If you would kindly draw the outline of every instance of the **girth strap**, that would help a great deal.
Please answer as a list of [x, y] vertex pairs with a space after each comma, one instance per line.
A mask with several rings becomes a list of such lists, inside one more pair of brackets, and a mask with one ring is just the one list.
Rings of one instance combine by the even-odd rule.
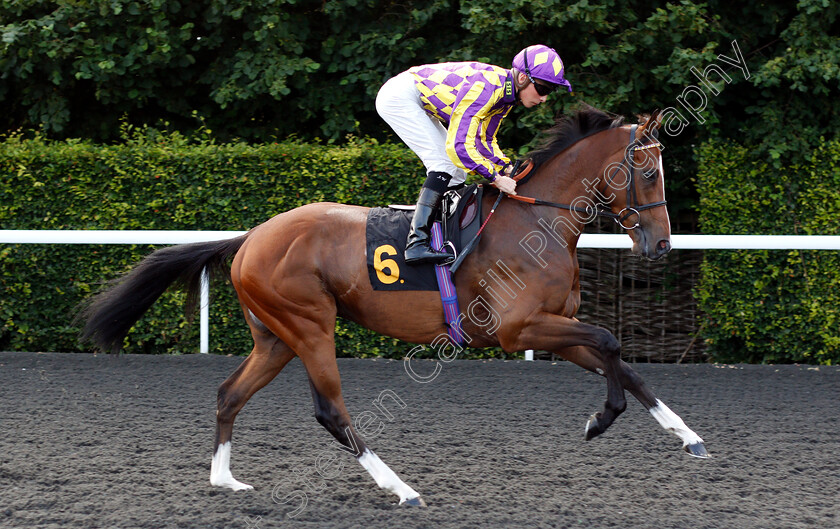
[[[451, 272], [447, 264], [435, 265], [435, 272], [439, 287], [444, 313], [445, 320], [448, 330], [448, 334], [454, 344], [464, 345], [464, 334], [460, 327], [460, 314], [455, 286], [452, 280]], [[440, 222], [435, 222], [432, 228], [432, 246], [435, 250], [442, 251], [444, 244]]]

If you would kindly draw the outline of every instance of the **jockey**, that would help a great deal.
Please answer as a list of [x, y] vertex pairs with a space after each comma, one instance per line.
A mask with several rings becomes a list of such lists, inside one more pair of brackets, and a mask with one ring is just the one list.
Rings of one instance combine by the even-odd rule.
[[544, 45], [534, 45], [520, 51], [513, 59], [511, 69], [475, 62], [456, 62], [416, 66], [388, 80], [380, 89], [376, 99], [377, 112], [422, 161], [427, 171], [427, 177], [420, 192], [405, 250], [405, 262], [409, 264], [431, 262], [439, 264], [451, 258], [449, 254], [433, 250], [430, 245], [430, 230], [443, 193], [450, 187], [463, 184], [467, 172], [480, 174], [503, 193], [515, 194], [516, 182], [506, 174], [510, 160], [502, 152], [497, 144], [496, 133], [502, 120], [518, 102], [528, 109], [545, 102], [548, 95], [563, 85], [571, 92], [571, 85], [564, 77], [564, 65], [556, 51]]

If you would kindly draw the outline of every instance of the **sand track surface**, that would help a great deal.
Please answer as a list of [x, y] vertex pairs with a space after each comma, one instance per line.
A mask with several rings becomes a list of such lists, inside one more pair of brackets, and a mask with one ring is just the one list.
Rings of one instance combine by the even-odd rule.
[[[582, 438], [588, 415], [601, 409], [607, 393], [604, 379], [568, 363], [458, 360], [444, 365], [434, 381], [422, 385], [409, 378], [400, 361], [339, 359], [345, 400], [354, 417], [366, 416], [369, 446], [429, 503], [425, 510], [396, 505], [397, 497], [381, 490], [354, 459], [336, 448], [327, 432], [315, 421], [307, 377], [298, 359], [249, 402], [237, 419], [230, 466], [236, 479], [255, 485], [255, 490], [234, 492], [209, 486], [217, 386], [243, 361], [242, 357], [0, 353], [0, 528], [219, 528], [264, 529], [279, 527], [333, 528], [590, 527], [645, 528], [840, 528], [837, 500], [840, 487], [840, 369], [833, 367], [786, 366], [634, 365], [660, 398], [705, 440], [713, 459], [700, 461], [682, 453], [680, 440], [663, 430], [640, 404], [628, 396], [628, 409], [604, 435], [587, 443]], [[415, 370], [432, 373], [433, 362], [414, 363]], [[323, 461], [334, 461], [323, 477]]]

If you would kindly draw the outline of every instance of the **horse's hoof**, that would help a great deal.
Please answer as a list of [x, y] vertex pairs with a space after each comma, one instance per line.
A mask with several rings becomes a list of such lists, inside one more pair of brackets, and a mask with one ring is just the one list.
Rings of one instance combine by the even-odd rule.
[[406, 505], [416, 507], [425, 507], [427, 506], [424, 500], [419, 496], [415, 497], [404, 500], [403, 504]]
[[585, 440], [588, 441], [602, 433], [602, 431], [596, 414], [592, 414], [586, 424], [585, 431]]
[[255, 488], [253, 486], [245, 483], [240, 482], [235, 479], [231, 476], [226, 479], [211, 479], [210, 481], [211, 485], [218, 487], [227, 488], [235, 491], [244, 490], [252, 490]]
[[694, 457], [706, 459], [712, 457], [707, 451], [703, 443], [698, 441], [697, 443], [689, 444], [683, 447], [686, 452], [690, 455]]

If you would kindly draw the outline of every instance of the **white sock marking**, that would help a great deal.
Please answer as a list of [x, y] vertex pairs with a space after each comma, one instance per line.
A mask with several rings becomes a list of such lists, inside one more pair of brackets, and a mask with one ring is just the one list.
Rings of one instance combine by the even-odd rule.
[[649, 411], [664, 429], [673, 433], [683, 440], [683, 446], [691, 445], [704, 442], [696, 433], [686, 426], [683, 420], [660, 400], [656, 399], [656, 406], [652, 407]]
[[251, 485], [240, 482], [233, 478], [229, 465], [231, 445], [229, 441], [220, 445], [217, 450], [212, 459], [210, 480], [211, 485], [216, 486], [229, 488], [233, 490], [241, 490], [254, 489]]
[[409, 499], [420, 497], [418, 493], [406, 484], [374, 453], [370, 449], [366, 449], [358, 459], [359, 463], [369, 472], [379, 486], [384, 489], [396, 494], [400, 497], [400, 504]]

